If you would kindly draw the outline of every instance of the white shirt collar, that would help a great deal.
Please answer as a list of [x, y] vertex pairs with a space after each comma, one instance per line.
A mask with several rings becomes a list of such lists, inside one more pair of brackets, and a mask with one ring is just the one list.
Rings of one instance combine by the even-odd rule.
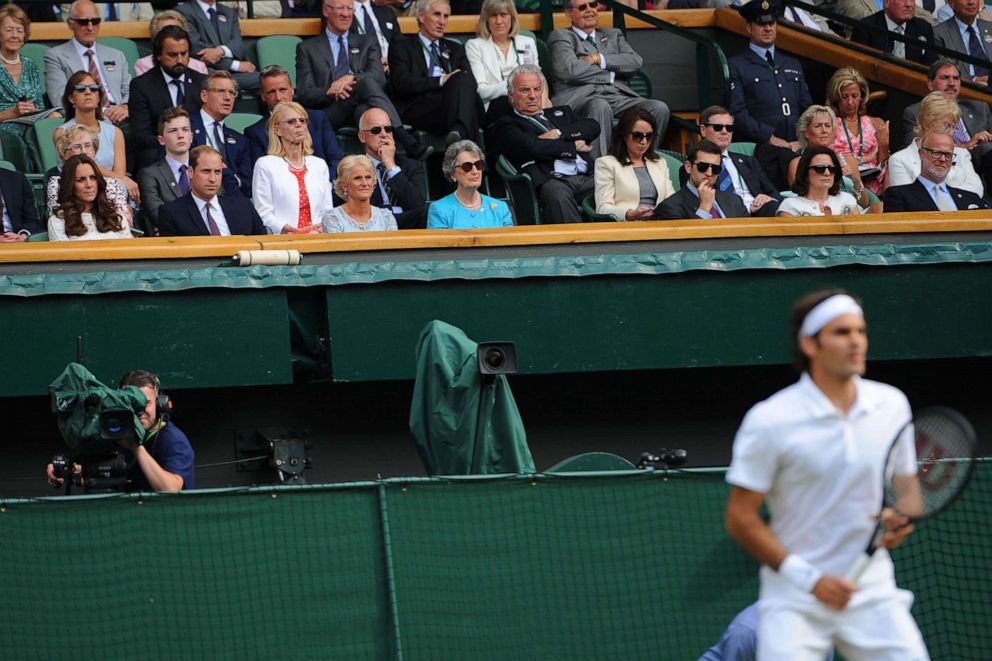
[[[800, 377], [799, 388], [807, 401], [810, 415], [815, 418], [844, 417], [844, 415], [814, 382], [808, 372], [804, 371]], [[856, 375], [852, 377], [855, 384], [856, 396], [855, 401], [846, 417], [853, 419], [875, 408], [878, 403], [871, 399], [869, 390], [861, 387], [861, 377]]]
[[213, 199], [208, 201], [204, 199], [193, 193], [191, 188], [191, 194], [196, 203], [198, 211], [202, 214], [204, 213], [204, 206], [209, 205], [212, 211], [219, 209], [219, 204], [214, 204], [217, 199], [216, 195]]
[[587, 40], [590, 36], [594, 42], [598, 44], [595, 28], [593, 32], [588, 34], [584, 31], [572, 25], [572, 29], [581, 40]]
[[[99, 58], [97, 51], [97, 45], [96, 41], [91, 47], [83, 46], [74, 36], [70, 41], [74, 46], [81, 59], [85, 62], [87, 58], [85, 54], [87, 50], [93, 50], [95, 57]], [[97, 62], [97, 63], [99, 67], [99, 62]]]
[[212, 6], [216, 10], [219, 15], [220, 11], [215, 2], [214, 6], [200, 0], [196, 0], [196, 4], [200, 7], [205, 15]]
[[894, 21], [888, 15], [883, 13], [883, 14], [888, 31], [894, 31], [898, 27], [906, 28], [906, 22], [901, 24]]

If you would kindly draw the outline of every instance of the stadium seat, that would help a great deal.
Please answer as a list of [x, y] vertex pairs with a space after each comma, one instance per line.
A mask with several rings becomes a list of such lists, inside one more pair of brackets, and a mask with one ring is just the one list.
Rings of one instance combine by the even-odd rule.
[[640, 96], [646, 98], [652, 98], [652, 85], [650, 80], [643, 72], [639, 71], [631, 76], [627, 81], [630, 87]]
[[732, 142], [728, 148], [728, 152], [738, 153], [739, 154], [749, 156], [753, 156], [756, 147], [756, 143], [750, 142]]
[[133, 40], [121, 37], [107, 37], [96, 40], [100, 44], [121, 51], [125, 56], [128, 62], [128, 67], [131, 75], [134, 76], [134, 67], [135, 63], [139, 58], [139, 54], [137, 46]]
[[338, 143], [344, 155], [360, 154], [364, 153], [364, 148], [357, 135], [357, 129], [354, 127], [342, 127], [335, 130], [335, 135]]
[[595, 208], [595, 200], [594, 195], [587, 195], [582, 201], [581, 206], [584, 214], [591, 220], [595, 221], [614, 222], [613, 216], [605, 213], [597, 212]]
[[35, 233], [31, 235], [27, 238], [27, 242], [33, 242], [48, 241], [49, 239], [48, 232], [48, 231]]
[[514, 209], [517, 225], [529, 225], [540, 224], [540, 213], [536, 191], [531, 178], [528, 174], [519, 172], [502, 154], [496, 163], [496, 170], [503, 178], [506, 183], [506, 188], [511, 204]]
[[229, 128], [243, 134], [245, 129], [257, 122], [262, 118], [260, 114], [241, 112], [233, 112], [224, 120], [224, 124]]
[[57, 166], [58, 160], [58, 154], [53, 141], [53, 132], [66, 121], [62, 118], [53, 118], [49, 117], [36, 122], [33, 128], [35, 139], [37, 143], [38, 155], [40, 159], [40, 168], [42, 172], [46, 172], [50, 169]]
[[40, 91], [46, 105], [47, 105], [47, 91], [45, 79], [45, 71], [44, 54], [49, 49], [48, 45], [37, 43], [27, 43], [21, 49], [20, 54], [33, 60], [38, 66], [41, 79]]
[[0, 135], [0, 157], [4, 160], [8, 161], [14, 165], [15, 170], [27, 174], [33, 172], [27, 146], [23, 138], [13, 135], [4, 133]]
[[5, 169], [11, 171], [16, 171], [15, 166], [11, 162], [4, 160], [0, 160], [0, 169]]
[[295, 88], [296, 82], [296, 47], [302, 41], [299, 37], [287, 35], [274, 35], [261, 38], [256, 43], [257, 53], [260, 69], [276, 64], [282, 66], [289, 72], [291, 82]]
[[684, 166], [686, 155], [678, 152], [660, 149], [656, 152], [663, 157], [668, 165], [669, 169], [670, 179], [676, 192], [680, 190], [681, 186], [679, 172]]

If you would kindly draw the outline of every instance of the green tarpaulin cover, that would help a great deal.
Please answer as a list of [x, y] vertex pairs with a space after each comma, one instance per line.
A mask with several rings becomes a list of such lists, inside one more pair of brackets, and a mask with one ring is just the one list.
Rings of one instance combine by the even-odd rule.
[[69, 447], [78, 454], [86, 454], [88, 449], [100, 444], [99, 416], [102, 411], [119, 410], [133, 413], [134, 437], [139, 444], [143, 440], [145, 432], [137, 416], [145, 409], [147, 398], [137, 387], [127, 386], [121, 389], [110, 388], [98, 380], [89, 370], [77, 363], [69, 363], [65, 369], [49, 386], [52, 412], [56, 414], [58, 428]]
[[535, 472], [522, 421], [505, 376], [500, 374], [485, 382], [477, 366], [477, 343], [468, 338], [463, 331], [442, 321], [434, 320], [427, 324], [421, 333], [417, 348], [417, 370], [409, 421], [411, 431], [426, 468], [431, 475], [462, 475]]

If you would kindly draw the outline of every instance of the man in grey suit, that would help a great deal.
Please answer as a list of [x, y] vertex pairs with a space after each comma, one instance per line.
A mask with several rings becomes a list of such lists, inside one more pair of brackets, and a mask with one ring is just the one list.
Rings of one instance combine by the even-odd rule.
[[174, 107], [164, 110], [158, 121], [158, 141], [164, 146], [166, 154], [165, 158], [139, 171], [137, 177], [144, 211], [157, 226], [159, 208], [166, 203], [179, 198], [189, 192], [190, 184], [188, 163], [190, 150], [193, 145], [193, 137], [188, 110], [182, 107]]
[[240, 30], [238, 15], [233, 9], [219, 4], [214, 0], [188, 0], [175, 8], [187, 18], [187, 30], [190, 34], [191, 46], [197, 57], [212, 69], [228, 71], [234, 76], [240, 90], [255, 92], [259, 90], [260, 82], [259, 75], [253, 63], [244, 59], [245, 49]]
[[[992, 48], [992, 22], [977, 18], [983, 6], [982, 0], [953, 0], [949, 3], [955, 15], [934, 28], [934, 37], [937, 45], [951, 50], [987, 61], [991, 58], [989, 48]], [[958, 67], [963, 77], [973, 80], [977, 83], [984, 84], [988, 82], [989, 72], [992, 65], [975, 65], [958, 62]]]
[[96, 44], [102, 19], [97, 7], [88, 0], [77, 0], [72, 5], [66, 22], [74, 37], [64, 44], [50, 48], [44, 56], [46, 87], [49, 100], [53, 107], [60, 107], [67, 80], [77, 71], [84, 70], [90, 72], [104, 88], [108, 106], [104, 110], [104, 117], [118, 125], [128, 118], [129, 89], [131, 78], [127, 61], [122, 51]]
[[643, 60], [629, 45], [620, 31], [612, 28], [597, 29], [598, 15], [597, 3], [592, 0], [564, 0], [564, 9], [572, 27], [554, 30], [548, 38], [552, 88], [554, 92], [552, 99], [555, 105], [569, 105], [580, 114], [594, 120], [603, 128], [593, 152], [598, 155], [608, 153], [612, 131], [612, 120], [630, 107], [641, 106], [653, 115], [657, 123], [659, 135], [665, 135], [671, 110], [664, 102], [639, 96], [625, 81], [641, 69]]

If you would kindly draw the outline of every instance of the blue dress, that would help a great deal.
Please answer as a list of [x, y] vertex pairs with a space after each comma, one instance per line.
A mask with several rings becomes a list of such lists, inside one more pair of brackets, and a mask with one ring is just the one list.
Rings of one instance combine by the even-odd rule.
[[482, 194], [482, 203], [479, 209], [469, 210], [462, 205], [453, 193], [430, 204], [427, 226], [428, 229], [464, 229], [506, 227], [514, 224], [508, 207], [505, 202]]
[[[99, 120], [100, 129], [99, 136], [99, 147], [94, 159], [100, 166], [113, 171], [114, 163], [114, 147], [116, 132], [114, 124], [105, 120]], [[65, 122], [60, 128], [64, 129], [77, 123], [74, 118]]]

